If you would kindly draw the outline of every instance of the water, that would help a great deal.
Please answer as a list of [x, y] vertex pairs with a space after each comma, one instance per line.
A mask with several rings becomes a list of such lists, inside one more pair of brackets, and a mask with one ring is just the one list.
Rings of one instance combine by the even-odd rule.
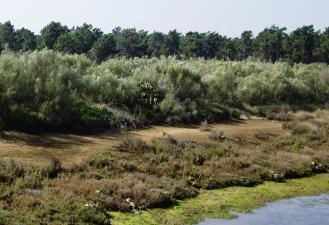
[[269, 204], [265, 207], [254, 210], [251, 214], [237, 214], [238, 218], [232, 220], [216, 219], [207, 219], [198, 225], [329, 225], [329, 194], [323, 194], [323, 195], [312, 197], [299, 197], [291, 199], [285, 200], [280, 201]]

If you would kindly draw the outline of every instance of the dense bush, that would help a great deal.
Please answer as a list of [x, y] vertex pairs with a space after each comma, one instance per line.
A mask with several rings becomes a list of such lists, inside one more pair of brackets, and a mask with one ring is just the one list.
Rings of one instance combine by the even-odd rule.
[[227, 62], [212, 60], [178, 60], [174, 58], [150, 59], [113, 59], [106, 61], [100, 65], [95, 65], [86, 57], [82, 55], [68, 55], [45, 50], [28, 53], [16, 54], [8, 52], [0, 55], [0, 127], [33, 130], [55, 128], [96, 128], [135, 127], [141, 123], [162, 122], [175, 123], [200, 121], [206, 119], [213, 121], [239, 115], [239, 111], [233, 109], [242, 109], [244, 104], [255, 105], [305, 105], [310, 104], [323, 105], [329, 102], [329, 66], [322, 64], [298, 64], [291, 66], [286, 63], [277, 63], [273, 64], [249, 61], [237, 62]]

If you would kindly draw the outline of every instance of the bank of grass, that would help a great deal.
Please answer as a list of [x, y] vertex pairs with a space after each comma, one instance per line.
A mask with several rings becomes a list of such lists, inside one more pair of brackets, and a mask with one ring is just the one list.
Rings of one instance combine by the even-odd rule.
[[322, 174], [307, 178], [289, 180], [283, 183], [266, 182], [254, 187], [232, 187], [214, 190], [203, 190], [196, 198], [180, 201], [176, 206], [166, 209], [155, 209], [142, 212], [138, 214], [133, 214], [117, 212], [112, 213], [112, 225], [132, 225], [136, 224], [143, 225], [189, 225], [196, 224], [206, 218], [233, 218], [234, 216], [231, 211], [241, 212], [244, 213], [256, 208], [263, 206], [267, 203], [277, 200], [299, 196], [312, 195], [329, 192], [329, 174]]

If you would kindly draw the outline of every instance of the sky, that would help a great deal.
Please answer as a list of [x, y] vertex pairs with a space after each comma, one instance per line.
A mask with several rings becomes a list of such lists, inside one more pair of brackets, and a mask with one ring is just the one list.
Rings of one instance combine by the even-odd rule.
[[15, 28], [25, 27], [33, 31], [38, 34], [41, 29], [51, 21], [60, 22], [70, 27], [80, 25], [85, 22], [100, 28], [105, 32], [111, 32], [112, 29], [118, 26], [125, 28], [134, 28], [146, 30], [151, 32], [155, 31], [168, 32], [169, 30], [176, 29], [180, 32], [197, 31], [201, 32], [214, 31], [226, 36], [235, 37], [239, 36], [244, 30], [251, 30], [256, 34], [265, 28], [274, 25], [285, 27], [290, 31], [300, 26], [313, 24], [316, 30], [322, 30], [326, 27], [329, 27], [329, 0], [160, 0], [41, 0], [0, 0], [0, 22], [11, 21]]

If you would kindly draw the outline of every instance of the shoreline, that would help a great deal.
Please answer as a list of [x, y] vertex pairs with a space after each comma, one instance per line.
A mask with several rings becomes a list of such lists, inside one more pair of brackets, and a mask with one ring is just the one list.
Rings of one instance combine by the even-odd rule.
[[165, 209], [154, 209], [143, 211], [138, 214], [132, 214], [117, 212], [111, 212], [112, 217], [111, 222], [114, 225], [131, 225], [135, 224], [144, 225], [160, 225], [164, 224], [177, 225], [183, 225], [181, 224], [192, 225], [197, 224], [207, 218], [217, 218], [228, 219], [236, 217], [230, 211], [246, 213], [256, 208], [259, 208], [271, 202], [284, 199], [301, 196], [312, 196], [324, 193], [329, 192], [329, 173], [320, 174], [305, 178], [294, 179], [288, 180], [283, 183], [268, 182], [252, 187], [230, 187], [221, 189], [209, 190], [204, 190], [200, 191], [199, 195], [194, 198], [180, 201], [175, 206]]

